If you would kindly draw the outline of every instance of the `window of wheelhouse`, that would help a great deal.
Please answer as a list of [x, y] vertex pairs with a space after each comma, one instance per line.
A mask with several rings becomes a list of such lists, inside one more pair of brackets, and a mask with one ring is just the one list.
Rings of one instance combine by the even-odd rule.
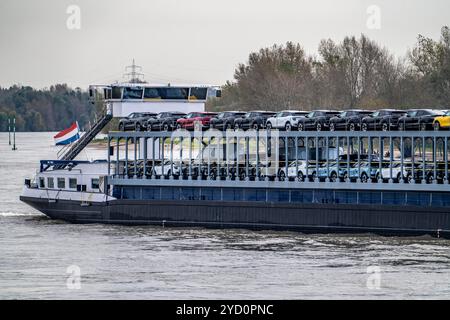
[[55, 188], [54, 187], [54, 178], [52, 177], [48, 177], [47, 180], [47, 187], [51, 189]]
[[112, 87], [112, 99], [122, 99], [122, 88], [120, 87]]
[[72, 189], [76, 189], [77, 187], [77, 179], [75, 178], [69, 178], [69, 188]]
[[41, 188], [45, 188], [45, 179], [44, 177], [40, 177], [39, 180], [39, 187]]
[[143, 95], [143, 88], [135, 87], [124, 87], [123, 90], [123, 99], [125, 100], [129, 100], [138, 99], [138, 100], [142, 99]]
[[207, 93], [208, 89], [206, 88], [192, 87], [190, 90], [189, 100], [206, 100], [207, 96]]
[[58, 189], [65, 189], [65, 178], [57, 178], [57, 185]]
[[163, 99], [174, 100], [187, 100], [189, 96], [189, 88], [159, 88], [160, 92]]

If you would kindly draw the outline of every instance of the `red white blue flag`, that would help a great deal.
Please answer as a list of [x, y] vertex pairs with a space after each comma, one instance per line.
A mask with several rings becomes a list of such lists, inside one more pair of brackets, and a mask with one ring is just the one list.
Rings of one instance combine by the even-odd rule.
[[74, 122], [70, 127], [60, 132], [54, 136], [55, 145], [67, 145], [79, 139], [80, 137], [78, 123]]

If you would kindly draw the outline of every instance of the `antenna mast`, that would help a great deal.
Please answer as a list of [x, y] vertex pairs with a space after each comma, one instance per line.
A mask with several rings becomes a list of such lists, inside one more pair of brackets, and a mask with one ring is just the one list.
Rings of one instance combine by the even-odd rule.
[[[128, 66], [127, 65], [125, 69], [126, 73], [125, 72], [124, 77], [128, 77], [130, 83], [141, 83], [145, 82], [143, 79], [144, 78], [144, 74], [139, 72], [142, 71], [142, 67], [135, 64], [135, 60], [133, 57], [132, 64], [133, 65]], [[141, 80], [140, 78], [141, 76], [142, 78]]]

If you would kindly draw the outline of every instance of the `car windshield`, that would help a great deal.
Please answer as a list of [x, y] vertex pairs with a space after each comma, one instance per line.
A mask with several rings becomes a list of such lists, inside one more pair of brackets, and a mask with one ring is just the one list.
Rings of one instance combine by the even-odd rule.
[[311, 118], [314, 116], [314, 112], [309, 112], [311, 113], [308, 113], [306, 117]]
[[347, 112], [343, 111], [345, 112], [342, 112], [337, 116], [341, 117], [341, 118], [346, 116], [347, 114]]
[[371, 117], [378, 117], [380, 114], [380, 112], [378, 111], [374, 112], [371, 114]]
[[189, 114], [188, 114], [186, 118], [192, 118], [197, 117], [200, 115], [197, 113], [191, 113]]
[[416, 116], [417, 112], [418, 111], [408, 111], [407, 114], [409, 117], [413, 117]]
[[251, 113], [246, 113], [244, 116], [244, 118], [248, 118], [251, 117]]
[[447, 111], [445, 114], [445, 116], [450, 116], [450, 111]]
[[443, 116], [445, 113], [443, 111], [435, 110], [433, 112], [432, 110], [432, 115], [437, 116]]

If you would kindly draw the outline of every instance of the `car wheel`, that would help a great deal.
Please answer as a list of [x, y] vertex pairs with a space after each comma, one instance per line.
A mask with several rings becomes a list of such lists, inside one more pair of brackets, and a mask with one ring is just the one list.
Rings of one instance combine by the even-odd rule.
[[176, 128], [179, 129], [177, 130], [182, 129], [182, 125], [179, 123], [177, 123]]
[[272, 128], [272, 126], [271, 122], [269, 122], [266, 124], [266, 128], [269, 132]]
[[292, 127], [290, 123], [288, 123], [290, 122], [286, 123], [285, 128], [286, 131], [291, 131]]
[[368, 180], [368, 175], [366, 173], [362, 173], [361, 177], [361, 181], [362, 183], [366, 183]]
[[285, 173], [283, 172], [285, 171], [280, 171], [278, 177], [279, 175], [279, 180], [282, 181], [284, 181], [286, 177]]
[[426, 123], [421, 123], [420, 126], [420, 131], [426, 131], [427, 130], [427, 126]]
[[298, 126], [298, 131], [304, 131], [305, 129], [304, 124], [303, 123], [299, 123]]
[[239, 124], [236, 123], [234, 126], [234, 128], [235, 130], [239, 130], [240, 128]]
[[126, 131], [124, 129], [124, 125], [125, 124], [121, 123], [119, 125], [119, 131]]
[[304, 175], [300, 170], [297, 174], [297, 180], [301, 182], [303, 182], [305, 179]]
[[257, 131], [259, 130], [259, 126], [258, 123], [254, 123], [252, 126], [253, 129]]
[[321, 123], [317, 123], [316, 126], [316, 131], [318, 132], [322, 131], [322, 124]]
[[225, 130], [231, 130], [232, 128], [232, 127], [231, 123], [227, 123], [225, 126]]
[[330, 181], [335, 182], [337, 181], [337, 174], [336, 172], [332, 172], [330, 176]]
[[141, 127], [140, 123], [136, 123], [135, 126], [135, 131], [138, 131], [136, 132], [141, 131]]
[[435, 122], [433, 126], [435, 131], [439, 131], [440, 129], [440, 123], [439, 122]]
[[412, 183], [413, 178], [412, 177], [411, 173], [408, 173], [406, 179], [407, 183]]
[[335, 131], [335, 124], [334, 123], [330, 123], [330, 128], [329, 126], [330, 130], [331, 131]]
[[169, 131], [169, 124], [168, 123], [164, 123], [163, 126], [163, 131], [167, 131], [165, 132]]
[[389, 130], [389, 128], [388, 123], [382, 123], [381, 127], [383, 132], [384, 130], [385, 132]]
[[152, 131], [152, 126], [149, 122], [147, 125], [147, 131]]
[[315, 182], [318, 176], [317, 175], [316, 171], [315, 170], [312, 174], [312, 181]]
[[362, 129], [362, 131], [368, 131], [368, 124], [367, 123], [363, 123], [361, 127]]
[[399, 131], [405, 131], [405, 124], [403, 123], [399, 123], [398, 128]]
[[348, 127], [349, 131], [355, 131], [356, 130], [356, 126], [355, 123], [350, 123]]

